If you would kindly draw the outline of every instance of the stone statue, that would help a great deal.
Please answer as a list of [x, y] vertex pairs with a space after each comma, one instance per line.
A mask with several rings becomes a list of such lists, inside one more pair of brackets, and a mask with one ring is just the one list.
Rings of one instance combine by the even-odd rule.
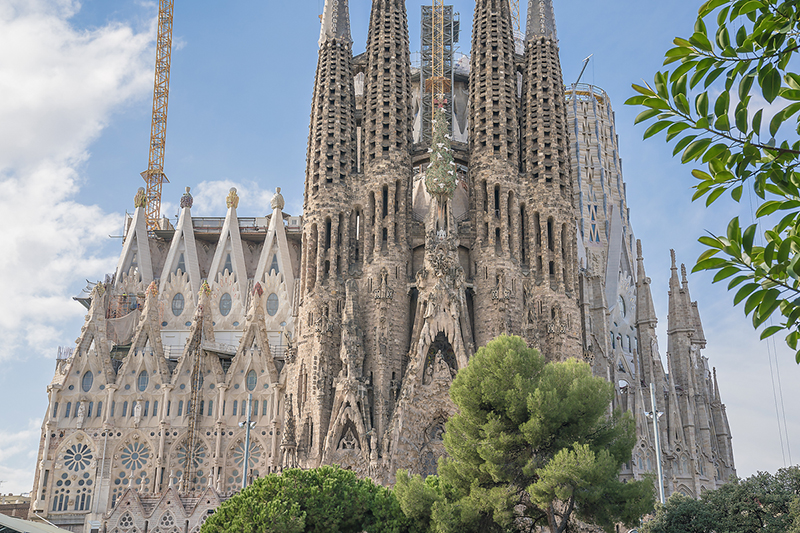
[[370, 462], [377, 462], [378, 458], [377, 442], [377, 438], [375, 430], [370, 432]]
[[226, 206], [229, 208], [234, 208], [234, 209], [238, 208], [239, 201], [239, 197], [237, 193], [237, 188], [231, 188], [228, 195], [226, 199]]
[[270, 204], [272, 209], [275, 210], [277, 209], [282, 211], [285, 205], [285, 201], [281, 193], [281, 188], [279, 187], [276, 189], [276, 193], [273, 197]]
[[82, 428], [85, 418], [85, 402], [81, 402], [79, 405], [77, 416], [77, 426], [79, 429]]
[[139, 422], [140, 424], [142, 412], [141, 401], [137, 402], [136, 403], [134, 409], [134, 418], [135, 422], [138, 426]]
[[139, 208], [144, 208], [147, 203], [147, 196], [144, 188], [140, 187], [137, 192], [134, 199], [134, 207]]
[[180, 200], [180, 208], [191, 208], [193, 204], [193, 198], [190, 192], [190, 187], [186, 187], [185, 192], [182, 196]]

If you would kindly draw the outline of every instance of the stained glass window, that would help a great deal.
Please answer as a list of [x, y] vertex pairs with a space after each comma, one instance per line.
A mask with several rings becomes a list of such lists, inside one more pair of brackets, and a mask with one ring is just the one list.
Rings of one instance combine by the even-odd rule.
[[232, 306], [232, 296], [228, 293], [226, 293], [221, 296], [219, 304], [219, 310], [222, 315], [226, 316], [230, 313]]
[[93, 382], [93, 374], [90, 370], [84, 373], [82, 380], [82, 389], [84, 392], [88, 392], [91, 390]]
[[279, 298], [275, 293], [271, 293], [267, 299], [267, 307], [266, 305], [267, 312], [270, 316], [274, 316], [277, 314], [279, 307]]
[[184, 297], [180, 292], [173, 297], [171, 306], [172, 308], [172, 312], [174, 316], [179, 316], [184, 312], [185, 301]]

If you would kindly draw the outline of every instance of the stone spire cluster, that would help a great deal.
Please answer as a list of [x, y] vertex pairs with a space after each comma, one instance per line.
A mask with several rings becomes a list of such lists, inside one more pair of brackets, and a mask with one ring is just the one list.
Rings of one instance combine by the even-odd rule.
[[[698, 496], [735, 476], [730, 430], [716, 375], [701, 352], [707, 343], [696, 302], [691, 302], [687, 273], [672, 260], [666, 372], [659, 352], [651, 283], [645, 272], [643, 251], [631, 228], [611, 101], [602, 89], [586, 85], [563, 87], [552, 0], [529, 0], [524, 48], [515, 47], [509, 0], [476, 0], [470, 60], [453, 65], [449, 97], [452, 122], [437, 110], [433, 139], [421, 135], [425, 76], [411, 65], [405, 1], [373, 0], [365, 53], [354, 57], [347, 0], [326, 0], [321, 21], [318, 61], [310, 115], [303, 216], [290, 216], [278, 187], [268, 217], [238, 218], [239, 195], [235, 188], [218, 201], [228, 207], [224, 218], [194, 218], [190, 189], [181, 197], [178, 223], [148, 233], [140, 194], [127, 228], [115, 274], [80, 299], [89, 312], [73, 351], [63, 350], [48, 395], [32, 507], [50, 522], [69, 527], [101, 522], [108, 531], [183, 523], [196, 532], [206, 514], [249, 479], [286, 468], [338, 464], [389, 485], [400, 467], [414, 474], [434, 474], [444, 450], [445, 421], [456, 411], [448, 393], [453, 379], [480, 347], [501, 334], [519, 335], [551, 361], [577, 357], [614, 385], [614, 406], [630, 412], [636, 424], [637, 444], [621, 478], [639, 478], [655, 470], [654, 433], [645, 413], [664, 411], [660, 432], [667, 492]], [[57, 480], [69, 478], [76, 454], [85, 459], [81, 498]], [[249, 410], [256, 423], [247, 440], [241, 425]], [[451, 9], [444, 12], [447, 28], [459, 27]], [[650, 404], [649, 383], [656, 387], [656, 406]], [[176, 502], [205, 502], [194, 507], [167, 505]]]

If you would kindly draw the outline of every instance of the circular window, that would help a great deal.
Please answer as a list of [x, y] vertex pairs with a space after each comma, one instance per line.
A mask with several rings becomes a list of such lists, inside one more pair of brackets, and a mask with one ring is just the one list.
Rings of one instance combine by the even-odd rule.
[[279, 306], [279, 298], [275, 293], [271, 293], [268, 297], [267, 301], [267, 305], [266, 307], [267, 311], [270, 316], [276, 316]]
[[93, 382], [93, 375], [91, 371], [87, 371], [83, 376], [82, 381], [82, 390], [85, 392], [90, 392]]
[[232, 299], [230, 293], [226, 293], [221, 296], [219, 304], [219, 310], [222, 315], [226, 316], [230, 313], [232, 306]]
[[183, 312], [185, 305], [185, 301], [184, 297], [180, 292], [173, 297], [171, 307], [172, 305], [172, 312], [174, 316], [180, 316]]
[[142, 392], [146, 390], [149, 382], [149, 377], [146, 370], [142, 370], [138, 376], [138, 383], [137, 381], [138, 390]]
[[257, 376], [255, 370], [250, 370], [247, 375], [246, 380], [247, 389], [252, 392], [255, 388], [257, 383]]

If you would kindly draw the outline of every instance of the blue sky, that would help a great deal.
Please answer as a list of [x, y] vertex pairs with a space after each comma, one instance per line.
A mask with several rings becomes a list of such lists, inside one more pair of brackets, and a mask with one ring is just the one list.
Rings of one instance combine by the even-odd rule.
[[[28, 492], [31, 486], [41, 423], [57, 347], [74, 345], [85, 313], [72, 299], [87, 283], [113, 271], [119, 250], [122, 223], [146, 167], [152, 92], [156, 2], [137, 0], [3, 0], [0, 4], [0, 225], [0, 279], [4, 280], [4, 301], [0, 309], [0, 476], [2, 492]], [[282, 187], [289, 213], [301, 212], [308, 121], [323, 0], [240, 0], [225, 2], [177, 0], [165, 171], [172, 182], [163, 188], [164, 214], [174, 217], [183, 187], [193, 187], [196, 215], [224, 215], [224, 196], [231, 185], [240, 188], [242, 215], [267, 214], [272, 190]], [[706, 230], [720, 232], [737, 209], [723, 205], [710, 210], [691, 204], [691, 168], [680, 166], [661, 139], [641, 140], [644, 128], [632, 126], [638, 110], [624, 107], [632, 82], [651, 80], [674, 36], [690, 34], [699, 2], [686, 0], [555, 0], [564, 82], [575, 81], [586, 56], [594, 54], [582, 80], [606, 89], [614, 105], [633, 229], [642, 242], [659, 318], [662, 356], [666, 351], [666, 313], [670, 247], [690, 266], [702, 250], [695, 238]], [[709, 343], [706, 354], [718, 371], [723, 401], [727, 404], [739, 474], [745, 477], [759, 470], [773, 471], [789, 462], [780, 446], [767, 343], [761, 343], [740, 309], [734, 309], [724, 287], [712, 286], [707, 275], [691, 275], [690, 290], [699, 305]], [[800, 459], [800, 421], [791, 407], [800, 404], [800, 371], [788, 349], [775, 343], [794, 461]], [[370, 1], [350, 0], [355, 54], [364, 51]], [[461, 51], [468, 53], [474, 2], [453, 2], [462, 19]], [[408, 2], [412, 52], [418, 50], [420, 2]]]

